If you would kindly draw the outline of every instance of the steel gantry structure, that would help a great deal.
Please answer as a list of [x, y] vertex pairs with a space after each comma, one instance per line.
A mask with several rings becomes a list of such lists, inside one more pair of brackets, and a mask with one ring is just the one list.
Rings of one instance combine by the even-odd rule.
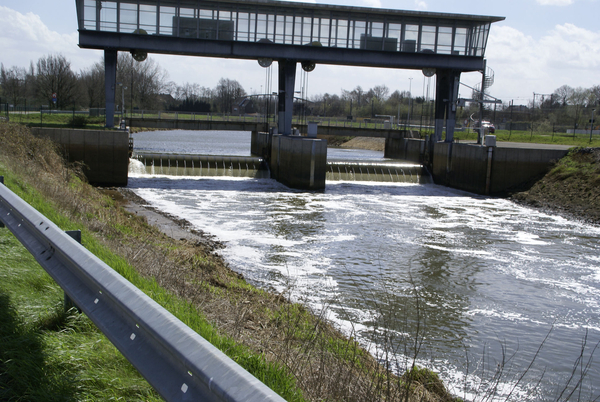
[[484, 64], [484, 55], [491, 24], [505, 19], [496, 17], [313, 4], [265, 0], [223, 0], [215, 1], [193, 0], [76, 0], [79, 29], [79, 47], [104, 50], [105, 58], [107, 127], [114, 125], [114, 109], [117, 51], [129, 51], [137, 61], [143, 61], [148, 53], [154, 53], [258, 60], [260, 66], [268, 66], [277, 60], [279, 72], [278, 132], [285, 135], [290, 134], [296, 69], [297, 62], [307, 71], [312, 71], [316, 64], [325, 64], [422, 70], [426, 76], [436, 75], [436, 135], [439, 140], [445, 125], [448, 138], [452, 138], [460, 76], [461, 72], [482, 71]]

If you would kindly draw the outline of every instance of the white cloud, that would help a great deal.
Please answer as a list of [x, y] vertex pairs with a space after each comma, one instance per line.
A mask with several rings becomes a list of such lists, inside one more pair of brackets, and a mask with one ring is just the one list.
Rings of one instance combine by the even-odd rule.
[[366, 6], [374, 8], [380, 8], [382, 7], [381, 0], [362, 0], [362, 1], [365, 5]]
[[574, 0], [536, 0], [537, 3], [541, 5], [560, 6], [565, 6], [570, 5], [574, 3]]
[[0, 6], [0, 61], [7, 67], [17, 66], [28, 67], [31, 61], [35, 62], [40, 58], [50, 54], [63, 54], [72, 64], [74, 70], [82, 69], [91, 65], [90, 58], [92, 53], [100, 54], [91, 50], [85, 52], [78, 48], [78, 35], [76, 31], [71, 34], [60, 34], [49, 29], [43, 22], [39, 16], [31, 12], [23, 14], [4, 6]]
[[[495, 83], [490, 93], [507, 101], [520, 98], [531, 98], [533, 93], [550, 93], [562, 85], [579, 86], [587, 88], [600, 83], [600, 30], [592, 31], [570, 23], [556, 25], [538, 37], [532, 37], [511, 26], [500, 24], [492, 26], [486, 53], [488, 64], [495, 72]], [[0, 62], [7, 67], [18, 66], [27, 68], [29, 63], [47, 55], [61, 53], [69, 60], [74, 71], [87, 68], [101, 59], [102, 52], [77, 47], [78, 35], [75, 31], [68, 34], [60, 34], [48, 28], [39, 16], [33, 13], [21, 13], [0, 5]], [[204, 86], [214, 87], [221, 77], [237, 78], [247, 91], [252, 87], [257, 92], [265, 82], [265, 71], [254, 61], [151, 55], [178, 85], [186, 81], [199, 83]], [[319, 65], [316, 71], [310, 75], [310, 95], [327, 92], [339, 94], [341, 88], [351, 89], [358, 85], [366, 89], [375, 85], [387, 84], [391, 90], [408, 88], [408, 77], [415, 78], [413, 85], [421, 81], [419, 71], [342, 67]], [[479, 73], [462, 74], [461, 81], [473, 86], [482, 80]], [[426, 7], [425, 0], [414, 0], [416, 5]], [[277, 80], [276, 66], [273, 74], [275, 87]], [[378, 6], [379, 0], [369, 6]]]
[[415, 0], [415, 7], [417, 10], [424, 11], [428, 9], [428, 6], [426, 2], [422, 0]]
[[524, 34], [518, 30], [509, 26], [496, 26], [492, 28], [486, 52], [489, 66], [496, 72], [496, 83], [491, 89], [492, 96], [495, 92], [506, 101], [515, 96], [532, 96], [533, 92], [540, 93], [550, 93], [562, 85], [589, 87], [600, 83], [600, 32], [594, 32], [569, 24], [559, 25], [538, 40]]

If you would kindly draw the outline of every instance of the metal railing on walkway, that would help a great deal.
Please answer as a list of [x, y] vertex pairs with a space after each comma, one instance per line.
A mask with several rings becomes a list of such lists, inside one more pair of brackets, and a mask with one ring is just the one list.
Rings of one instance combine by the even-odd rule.
[[7, 188], [4, 184], [0, 184], [0, 220], [17, 238], [62, 288], [68, 296], [95, 324], [159, 393], [167, 401], [283, 401], [281, 397], [151, 299]]

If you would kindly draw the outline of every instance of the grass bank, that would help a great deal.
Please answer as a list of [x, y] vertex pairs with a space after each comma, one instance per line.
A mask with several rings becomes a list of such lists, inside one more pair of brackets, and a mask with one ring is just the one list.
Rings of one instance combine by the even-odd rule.
[[[62, 165], [62, 160], [54, 153], [52, 144], [29, 137], [27, 132], [13, 132], [15, 141], [2, 141], [14, 154], [25, 157], [26, 172], [21, 169], [10, 169], [10, 161], [0, 161], [0, 174], [5, 176], [5, 184], [27, 202], [64, 230], [81, 228], [83, 244], [93, 253], [193, 329], [223, 351], [286, 399], [298, 401], [303, 400], [301, 392], [295, 385], [295, 380], [283, 367], [261, 358], [261, 356], [225, 334], [219, 333], [196, 306], [177, 296], [176, 292], [161, 287], [154, 276], [138, 272], [124, 256], [109, 249], [122, 241], [124, 248], [130, 247], [129, 252], [144, 252], [135, 241], [128, 242], [127, 237], [148, 236], [143, 246], [157, 248], [155, 258], [162, 254], [164, 264], [169, 258], [168, 251], [194, 259], [197, 267], [211, 267], [214, 263], [208, 255], [200, 256], [172, 242], [165, 236], [161, 236], [143, 221], [116, 209], [112, 201], [81, 181], [78, 177]], [[93, 384], [95, 388], [89, 392], [80, 384], [89, 374], [81, 374], [82, 366], [94, 368], [93, 360], [100, 361], [106, 358], [107, 341], [86, 318], [74, 319], [72, 315], [61, 316], [60, 309], [62, 292], [31, 258], [27, 259], [27, 271], [35, 274], [35, 279], [25, 282], [25, 286], [11, 286], [22, 279], [19, 259], [3, 261], [2, 271], [7, 280], [2, 282], [2, 292], [6, 303], [7, 319], [12, 320], [21, 331], [39, 339], [42, 347], [40, 355], [59, 360], [61, 355], [82, 364], [68, 367], [78, 396], [87, 399], [86, 395], [100, 393], [98, 400], [103, 399], [101, 391], [106, 387], [111, 388], [111, 382], [121, 375], [110, 370]], [[3, 348], [1, 364], [6, 371], [6, 392], [12, 392], [12, 385], [20, 378], [30, 378], [31, 382], [21, 386], [20, 394], [33, 394], [39, 379], [30, 375], [22, 376], [22, 371], [12, 369], [23, 362]], [[39, 322], [58, 321], [83, 323], [84, 337], [92, 333], [93, 339], [101, 339], [105, 347], [89, 350], [76, 346], [80, 332], [60, 325], [43, 326]], [[15, 248], [21, 258], [26, 251], [14, 244], [14, 238], [3, 232], [8, 254]], [[239, 278], [231, 272], [224, 271], [218, 274], [221, 279], [235, 285], [245, 286]], [[111, 360], [119, 371], [135, 371], [125, 359]], [[42, 365], [32, 367], [48, 379], [46, 359], [41, 359]], [[128, 381], [135, 373], [124, 377], [126, 383], [140, 384], [141, 377]], [[46, 293], [43, 299], [36, 298], [36, 289]], [[31, 173], [41, 167], [34, 179], [23, 173]], [[153, 395], [153, 391], [145, 384], [143, 393]], [[124, 385], [124, 398], [132, 392]], [[61, 334], [69, 334], [66, 341], [60, 341]], [[119, 355], [115, 348], [107, 355]], [[44, 182], [40, 189], [34, 183]], [[80, 349], [83, 354], [71, 353]], [[75, 202], [65, 202], [66, 197]]]
[[510, 197], [515, 201], [535, 207], [557, 211], [585, 221], [600, 224], [600, 148], [577, 148], [570, 151], [568, 155], [557, 162], [550, 172], [536, 182], [528, 190], [515, 193]]
[[[148, 224], [144, 219], [125, 211], [110, 197], [86, 184], [76, 166], [66, 166], [50, 142], [32, 137], [24, 126], [12, 124], [0, 124], [0, 174], [5, 176], [7, 186], [63, 229], [81, 229], [84, 245], [135, 285], [289, 401], [316, 400], [356, 401], [395, 400], [447, 401], [452, 399], [435, 375], [414, 368], [411, 360], [403, 364], [408, 373], [399, 378], [378, 362], [350, 337], [343, 336], [318, 312], [311, 312], [301, 305], [288, 302], [286, 296], [254, 288], [225, 264], [215, 252], [216, 242], [201, 240], [193, 241], [172, 239]], [[0, 270], [3, 280], [0, 288], [1, 328], [8, 328], [0, 343], [0, 389], [8, 399], [50, 400], [34, 389], [41, 383], [54, 394], [68, 400], [103, 400], [111, 398], [130, 400], [154, 400], [159, 398], [127, 363], [85, 317], [61, 312], [62, 292], [36, 264], [22, 265], [27, 253], [22, 250], [12, 235], [3, 232], [0, 239], [3, 253], [20, 253], [15, 259], [3, 261]], [[24, 281], [21, 291], [15, 284], [28, 272], [37, 270], [33, 279]], [[31, 358], [24, 355], [29, 350], [35, 351]], [[10, 343], [4, 343], [4, 336], [12, 337]], [[37, 343], [31, 347], [28, 338]], [[19, 371], [21, 366], [27, 366], [26, 371]], [[44, 293], [43, 300], [35, 295]]]
[[[600, 147], [600, 136], [597, 135], [593, 136], [591, 143], [589, 134], [573, 134], [555, 133], [543, 131], [519, 131], [497, 130], [494, 134], [499, 142], [505, 142], [536, 143], [545, 144], [568, 145], [576, 147]], [[462, 141], [470, 141], [477, 140], [478, 133], [470, 131], [458, 131], [454, 133], [455, 140]]]

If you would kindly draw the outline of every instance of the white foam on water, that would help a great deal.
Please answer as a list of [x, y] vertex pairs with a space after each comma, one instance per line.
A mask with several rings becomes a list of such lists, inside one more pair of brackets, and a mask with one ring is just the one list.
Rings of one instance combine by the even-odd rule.
[[[416, 291], [439, 297], [424, 301], [423, 305], [435, 311], [448, 311], [459, 323], [460, 332], [441, 332], [437, 337], [463, 338], [475, 348], [488, 341], [477, 334], [491, 331], [507, 337], [525, 333], [529, 327], [542, 329], [553, 325], [572, 334], [567, 341], [577, 340], [581, 330], [587, 329], [597, 334], [600, 314], [600, 260], [599, 229], [521, 207], [504, 200], [490, 199], [433, 185], [422, 186], [399, 183], [334, 183], [322, 193], [305, 193], [287, 189], [274, 181], [242, 178], [176, 178], [131, 175], [130, 180], [134, 191], [156, 208], [190, 221], [194, 226], [226, 242], [227, 248], [221, 251], [228, 262], [256, 283], [290, 294], [291, 299], [305, 302], [316, 311], [327, 307], [331, 319], [347, 334], [355, 334], [359, 342], [377, 353], [378, 347], [371, 337], [379, 330], [372, 327], [372, 321], [379, 313], [350, 291], [355, 287], [375, 298], [377, 284], [394, 291], [387, 297], [409, 298]], [[445, 351], [432, 345], [434, 355], [445, 353], [453, 355], [451, 360], [422, 360], [422, 364], [437, 368], [446, 382], [462, 387], [461, 381], [471, 382], [470, 393], [481, 380], [476, 376], [464, 377], [464, 369], [455, 364], [461, 357], [461, 351]], [[427, 288], [437, 281], [447, 287], [432, 290]], [[500, 385], [501, 391], [515, 385], [507, 380]], [[404, 332], [390, 329], [398, 337], [406, 336]], [[400, 355], [393, 357], [401, 361], [407, 357]]]

